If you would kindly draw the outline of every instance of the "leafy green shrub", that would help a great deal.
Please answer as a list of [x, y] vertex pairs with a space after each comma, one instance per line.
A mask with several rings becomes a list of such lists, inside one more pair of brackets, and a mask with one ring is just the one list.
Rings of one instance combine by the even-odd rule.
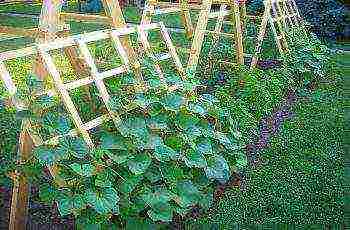
[[[310, 24], [312, 32], [319, 36], [320, 38], [331, 39], [335, 39], [338, 37], [345, 37], [350, 35], [345, 33], [349, 30], [349, 23], [347, 23], [346, 12], [348, 10], [344, 3], [343, 4], [336, 0], [326, 0], [322, 1], [316, 0], [296, 0], [297, 5], [302, 17]], [[261, 14], [264, 10], [263, 0], [248, 0], [246, 4], [247, 6], [247, 12], [251, 14]]]
[[250, 139], [255, 137], [254, 136], [257, 132], [258, 125], [260, 120], [272, 113], [280, 104], [287, 90], [294, 86], [293, 77], [292, 73], [287, 68], [283, 69], [275, 69], [265, 70], [255, 69], [251, 70], [245, 67], [221, 65], [215, 65], [213, 69], [206, 74], [204, 82], [210, 86], [208, 87], [215, 95], [219, 99], [221, 106], [228, 109], [232, 118], [236, 122], [236, 126], [242, 134], [242, 138], [248, 143]]
[[[245, 154], [242, 150], [243, 144], [228, 111], [220, 106], [217, 100], [209, 94], [198, 95], [192, 94], [194, 85], [188, 81], [181, 82], [181, 87], [176, 91], [170, 93], [153, 80], [152, 72], [148, 79], [155, 87], [143, 93], [118, 90], [112, 95], [111, 108], [120, 114], [120, 121], [117, 125], [107, 123], [104, 127], [93, 132], [96, 148], [89, 149], [81, 137], [61, 136], [57, 142], [51, 142], [36, 148], [34, 152], [35, 157], [29, 161], [24, 171], [30, 174], [34, 183], [40, 183], [41, 199], [47, 202], [56, 202], [61, 215], [73, 214], [81, 226], [93, 224], [107, 225], [119, 223], [129, 219], [135, 219], [147, 216], [153, 221], [167, 222], [172, 220], [174, 214], [183, 215], [196, 205], [206, 209], [211, 205], [214, 182], [225, 183], [233, 172], [246, 164]], [[35, 90], [27, 93], [28, 110], [25, 114], [35, 127], [34, 133], [50, 135], [65, 135], [71, 128], [71, 122], [54, 97], [33, 95]], [[48, 180], [47, 174], [32, 175], [40, 167], [45, 168], [54, 165], [59, 168], [59, 175]], [[131, 74], [118, 81], [117, 85], [128, 88], [135, 83]], [[31, 77], [33, 89], [41, 88], [42, 83]], [[133, 109], [126, 110], [126, 106], [133, 104]], [[64, 186], [58, 186], [58, 182], [63, 182]]]
[[318, 82], [327, 80], [334, 80], [339, 74], [339, 69], [334, 61], [335, 52], [330, 49], [319, 40], [316, 36], [311, 34], [309, 37], [301, 36], [299, 35], [302, 33], [300, 29], [291, 30], [288, 35], [291, 41], [290, 44], [290, 52], [285, 55], [284, 58], [285, 67], [289, 69], [294, 76], [296, 80], [304, 84], [308, 84], [311, 82]]
[[325, 0], [321, 1], [315, 0], [296, 0], [297, 4], [301, 13], [305, 20], [311, 24], [311, 28], [313, 32], [322, 38], [330, 39], [334, 39], [341, 36], [346, 36], [345, 32], [344, 34], [345, 27], [349, 27], [348, 23], [346, 23], [346, 11], [348, 10], [345, 5], [341, 4], [336, 0]]

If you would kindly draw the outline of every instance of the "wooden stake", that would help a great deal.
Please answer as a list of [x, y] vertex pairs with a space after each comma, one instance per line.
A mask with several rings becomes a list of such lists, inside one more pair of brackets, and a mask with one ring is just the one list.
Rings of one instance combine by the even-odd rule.
[[238, 65], [239, 64], [244, 65], [244, 57], [243, 40], [241, 22], [240, 11], [239, 7], [239, 3], [236, 1], [235, 0], [233, 4], [234, 14], [235, 33], [236, 55], [236, 57]]
[[185, 27], [187, 37], [190, 38], [193, 36], [193, 27], [192, 23], [189, 9], [188, 4], [188, 0], [179, 0], [180, 2], [181, 16], [182, 22]]
[[212, 3], [212, 0], [203, 0], [202, 5], [203, 7], [199, 14], [196, 29], [194, 35], [192, 44], [190, 52], [190, 56], [187, 64], [187, 68], [188, 72], [195, 72], [196, 70], [199, 59], [199, 57], [204, 39], [204, 34], [205, 36], [204, 30], [206, 30], [210, 11]]
[[[16, 171], [14, 181], [12, 192], [11, 205], [10, 219], [9, 228], [11, 230], [17, 230], [26, 229], [26, 222], [28, 214], [28, 206], [30, 194], [30, 186], [25, 176]], [[19, 141], [19, 145], [18, 154], [20, 158], [20, 164], [24, 162], [28, 159], [31, 154], [33, 147], [33, 143], [28, 132], [29, 122], [27, 119], [22, 122], [22, 130], [20, 134]]]

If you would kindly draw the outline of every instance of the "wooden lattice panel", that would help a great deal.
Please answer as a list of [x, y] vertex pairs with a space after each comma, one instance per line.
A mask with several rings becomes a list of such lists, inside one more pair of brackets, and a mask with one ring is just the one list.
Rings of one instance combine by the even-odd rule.
[[[81, 134], [88, 146], [95, 147], [88, 131], [96, 127], [111, 119], [116, 125], [120, 122], [119, 114], [111, 110], [109, 106], [110, 98], [104, 80], [126, 72], [130, 71], [130, 61], [128, 57], [127, 52], [123, 46], [120, 37], [124, 37], [134, 33], [138, 34], [142, 44], [148, 56], [154, 60], [154, 67], [163, 83], [170, 89], [172, 87], [168, 85], [164, 79], [163, 73], [158, 61], [163, 61], [171, 58], [177, 70], [182, 77], [184, 77], [184, 70], [166, 29], [162, 23], [155, 23], [147, 25], [122, 29], [93, 32], [81, 35], [73, 36], [61, 39], [57, 39], [52, 42], [42, 44], [15, 51], [11, 51], [0, 54], [0, 75], [10, 95], [15, 96], [17, 89], [5, 65], [5, 61], [38, 53], [42, 59], [46, 69], [52, 78], [56, 89], [75, 125], [75, 129], [70, 131], [68, 134], [73, 135]], [[78, 48], [83, 56], [83, 58], [89, 69], [90, 75], [68, 83], [64, 83], [62, 77], [49, 52], [54, 50], [58, 50], [73, 46]], [[92, 84], [96, 86], [107, 109], [108, 113], [88, 122], [84, 123], [81, 118], [69, 94], [69, 91], [81, 87]], [[87, 43], [101, 40], [110, 38], [123, 63], [118, 67], [106, 71], [100, 72], [96, 66], [95, 61], [90, 51], [87, 46]], [[152, 53], [146, 34], [148, 30], [160, 30], [161, 33], [169, 52], [164, 54], [157, 55]], [[144, 85], [143, 90], [147, 90], [145, 83], [138, 79], [138, 87]], [[18, 108], [22, 108], [19, 102], [15, 102]], [[55, 137], [47, 142], [60, 138]], [[46, 142], [36, 143], [38, 145]]]
[[[222, 1], [204, 0], [202, 3], [194, 36], [190, 52], [190, 56], [188, 62], [187, 69], [192, 71], [196, 69], [200, 56], [201, 51], [203, 46], [204, 36], [209, 33], [214, 34], [214, 43], [217, 43], [220, 35], [229, 36], [235, 45], [236, 49], [236, 63], [240, 64], [244, 64], [244, 53], [243, 44], [242, 27], [240, 11], [241, 6], [238, 1]], [[231, 23], [234, 27], [234, 34], [229, 34], [221, 32], [222, 27], [225, 17], [230, 17]], [[217, 22], [214, 31], [207, 30], [208, 20], [210, 19], [217, 19]], [[216, 4], [220, 4], [220, 10], [216, 12], [211, 12], [211, 8], [214, 3]]]

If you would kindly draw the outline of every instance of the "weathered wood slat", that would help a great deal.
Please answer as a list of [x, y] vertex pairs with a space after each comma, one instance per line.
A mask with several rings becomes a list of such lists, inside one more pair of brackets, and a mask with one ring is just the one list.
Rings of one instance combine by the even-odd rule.
[[60, 75], [52, 59], [48, 53], [43, 49], [41, 49], [41, 45], [39, 45], [39, 50], [40, 54], [42, 57], [46, 66], [46, 68], [49, 72], [53, 80], [62, 100], [71, 116], [75, 125], [82, 136], [86, 142], [88, 146], [93, 147], [94, 145], [91, 138], [89, 134], [83, 127], [83, 123], [73, 102], [66, 88], [65, 87]]
[[159, 24], [163, 38], [165, 41], [170, 54], [174, 61], [174, 63], [178, 71], [183, 79], [185, 78], [185, 71], [179, 58], [176, 52], [176, 51], [175, 47], [171, 41], [170, 35], [169, 34], [164, 24], [163, 23], [159, 23]]
[[[219, 11], [215, 12], [211, 12], [208, 17], [209, 18], [215, 18], [222, 17], [230, 15], [231, 11], [229, 10], [224, 10], [220, 9]], [[225, 4], [222, 5], [226, 6]]]
[[19, 28], [7, 26], [0, 26], [0, 33], [4, 33], [19, 36], [28, 37], [37, 38], [40, 33], [38, 29], [36, 28], [29, 29]]
[[[158, 3], [157, 1], [157, 6], [164, 8], [167, 7], [174, 7], [179, 8], [180, 6], [180, 4], [178, 3], [170, 3], [159, 1]], [[195, 10], [199, 10], [203, 9], [202, 5], [196, 4], [188, 4], [188, 8], [192, 10], [192, 9]]]
[[65, 20], [64, 21], [68, 20], [72, 20], [85, 22], [89, 22], [105, 24], [111, 24], [113, 20], [112, 19], [111, 17], [98, 15], [84, 14], [72, 13], [62, 12], [60, 15], [61, 20]]
[[13, 50], [0, 53], [0, 60], [5, 61], [11, 59], [17, 58], [21, 58], [23, 57], [32, 55], [37, 54], [37, 50], [35, 46], [30, 46], [21, 49]]
[[96, 78], [99, 80], [103, 80], [107, 78], [127, 72], [129, 68], [123, 65], [124, 66], [116, 67], [118, 68], [113, 68], [113, 69], [98, 73]]

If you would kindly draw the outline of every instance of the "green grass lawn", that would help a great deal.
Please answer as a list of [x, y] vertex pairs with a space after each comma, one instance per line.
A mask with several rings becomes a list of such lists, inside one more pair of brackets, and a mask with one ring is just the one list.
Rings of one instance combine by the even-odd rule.
[[[344, 128], [349, 126], [349, 122], [344, 123], [349, 117], [349, 113], [343, 114], [343, 106], [347, 97], [342, 93], [342, 86], [346, 73], [344, 68], [343, 77], [334, 82], [329, 82], [320, 85], [317, 90], [303, 95], [292, 108], [294, 115], [291, 119], [285, 121], [279, 133], [273, 137], [269, 147], [260, 153], [261, 157], [261, 164], [254, 167], [250, 166], [245, 170], [246, 176], [246, 188], [243, 192], [237, 188], [227, 191], [224, 196], [199, 223], [214, 223], [220, 226], [220, 229], [236, 229], [240, 223], [248, 229], [259, 229], [248, 224], [264, 224], [269, 230], [274, 224], [297, 224], [294, 228], [281, 225], [273, 229], [305, 229], [305, 225], [312, 224], [308, 229], [344, 229], [344, 193], [342, 185], [345, 178], [349, 178], [349, 166], [344, 176], [344, 151], [348, 150], [348, 145], [343, 146], [343, 142], [346, 138], [344, 134]], [[342, 63], [349, 59], [349, 54], [342, 53], [338, 55], [338, 62]], [[345, 159], [349, 163], [349, 154]]]

